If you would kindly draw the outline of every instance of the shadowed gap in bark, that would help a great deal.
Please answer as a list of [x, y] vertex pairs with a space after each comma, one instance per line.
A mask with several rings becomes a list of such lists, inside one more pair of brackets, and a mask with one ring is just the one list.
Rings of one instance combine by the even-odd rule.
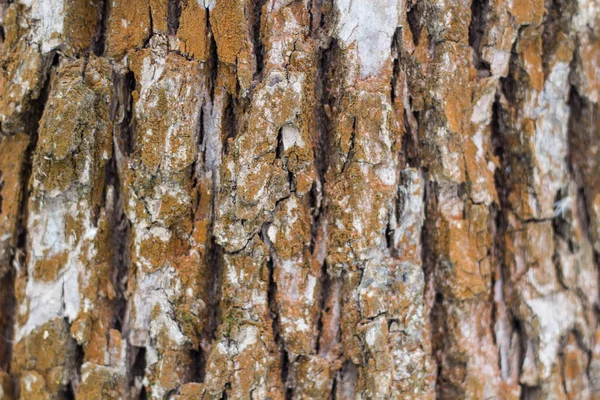
[[[330, 152], [332, 148], [333, 117], [332, 110], [335, 106], [337, 93], [339, 84], [338, 79], [339, 71], [336, 62], [340, 57], [340, 49], [337, 40], [329, 38], [324, 31], [324, 27], [330, 22], [329, 16], [323, 13], [323, 1], [315, 1], [314, 6], [319, 8], [316, 13], [320, 30], [314, 33], [321, 35], [321, 40], [328, 45], [322, 44], [318, 51], [317, 58], [318, 62], [315, 86], [315, 96], [317, 100], [314, 111], [317, 136], [315, 146], [315, 166], [319, 177], [310, 194], [313, 207], [311, 231], [311, 252], [321, 265], [321, 270], [319, 290], [320, 314], [317, 325], [318, 331], [314, 346], [317, 354], [333, 359], [337, 358], [338, 354], [332, 354], [336, 345], [340, 342], [339, 310], [341, 293], [341, 280], [328, 275], [325, 257], [327, 250], [326, 244], [327, 220], [327, 194], [324, 189], [330, 161]], [[332, 384], [335, 385], [335, 377]]]
[[[576, 199], [571, 199], [572, 212], [577, 214], [585, 238], [589, 243], [593, 243], [593, 237], [589, 207], [593, 202], [593, 194], [589, 193], [589, 186], [595, 184], [584, 178], [580, 164], [582, 150], [592, 145], [589, 141], [594, 141], [588, 134], [589, 130], [599, 129], [599, 122], [598, 107], [584, 99], [578, 92], [576, 86], [571, 86], [568, 103], [570, 110], [570, 115], [568, 133], [568, 155], [567, 160], [570, 176], [577, 185]], [[593, 393], [598, 393], [598, 382], [591, 376], [592, 354], [588, 350], [588, 365], [586, 370]], [[600, 255], [592, 245], [594, 261], [596, 268], [596, 278], [600, 287]], [[597, 304], [592, 305], [596, 318], [600, 317], [600, 310]], [[576, 70], [571, 65], [571, 74]]]
[[189, 382], [196, 382], [200, 383], [204, 382], [206, 365], [206, 355], [202, 349], [196, 350], [191, 350], [189, 354], [191, 360], [189, 370]]
[[[9, 270], [0, 281], [0, 312], [2, 316], [0, 320], [0, 368], [10, 373], [10, 368], [12, 357], [14, 333], [16, 321], [15, 317], [17, 313], [17, 300], [15, 294], [15, 282], [18, 271], [26, 267], [28, 236], [27, 224], [29, 212], [28, 206], [30, 190], [29, 183], [32, 173], [34, 152], [37, 146], [39, 124], [49, 96], [52, 72], [58, 65], [60, 60], [57, 52], [48, 56], [44, 74], [44, 78], [38, 99], [32, 100], [30, 108], [24, 119], [26, 123], [25, 130], [29, 135], [29, 143], [25, 151], [20, 173], [21, 180], [20, 184], [21, 196], [18, 216], [14, 233], [17, 237], [17, 244], [11, 256]], [[15, 391], [18, 392], [18, 387], [15, 381]]]
[[[492, 229], [492, 244], [491, 255], [495, 269], [492, 274], [492, 288], [494, 295], [492, 302], [491, 326], [494, 342], [500, 353], [498, 358], [499, 368], [503, 379], [509, 379], [507, 368], [511, 365], [510, 360], [503, 358], [507, 355], [502, 353], [502, 346], [506, 345], [506, 337], [500, 337], [501, 332], [499, 324], [505, 323], [511, 317], [508, 311], [504, 299], [504, 285], [508, 276], [504, 259], [505, 255], [505, 236], [508, 223], [504, 208], [507, 203], [506, 179], [503, 172], [504, 168], [506, 145], [504, 141], [503, 132], [500, 124], [501, 110], [499, 100], [500, 94], [496, 94], [495, 100], [492, 106], [491, 137], [491, 148], [500, 163], [494, 174], [495, 185], [499, 200], [499, 204], [492, 204], [490, 214]], [[512, 337], [512, 331], [507, 334]]]
[[216, 83], [217, 81], [219, 64], [217, 48], [217, 44], [213, 34], [212, 33], [212, 27], [210, 23], [210, 19], [209, 12], [208, 8], [205, 9], [206, 15], [205, 17], [206, 21], [206, 31], [208, 32], [209, 40], [209, 58], [207, 64], [209, 72], [209, 84], [210, 102], [214, 105], [214, 95]]
[[282, 159], [283, 154], [284, 150], [283, 142], [282, 133], [283, 128], [280, 128], [277, 135], [276, 155], [275, 159]]
[[0, 216], [2, 213], [2, 208], [3, 200], [2, 191], [4, 186], [4, 182], [3, 173], [0, 169]]
[[544, 29], [542, 35], [542, 63], [546, 79], [550, 73], [550, 66], [553, 62], [555, 53], [559, 51], [566, 41], [570, 40], [569, 35], [572, 19], [577, 7], [577, 3], [569, 0], [546, 0], [545, 3], [546, 15], [545, 13]]
[[[493, 106], [491, 139], [494, 153], [499, 158], [499, 165], [494, 174], [495, 185], [500, 204], [496, 220], [497, 238], [494, 251], [504, 260], [507, 243], [506, 233], [508, 228], [508, 221], [512, 208], [509, 198], [512, 189], [511, 170], [510, 165], [512, 157], [519, 156], [510, 152], [509, 136], [512, 134], [508, 125], [506, 112], [502, 106], [504, 101], [511, 103], [517, 102], [520, 95], [518, 89], [519, 85], [513, 76], [517, 67], [515, 46], [519, 43], [517, 39], [513, 45], [508, 77], [500, 79], [500, 91], [496, 96]], [[521, 386], [521, 399], [526, 399], [538, 392], [537, 388], [528, 387], [518, 382], [526, 356], [528, 340], [523, 323], [512, 311], [510, 305], [506, 304], [506, 318], [510, 321], [512, 334], [510, 345], [514, 354], [509, 355], [513, 358], [509, 359], [510, 376]], [[502, 280], [502, 291], [506, 294], [505, 288], [510, 288], [511, 280], [510, 271], [503, 261], [499, 265], [501, 269], [500, 276]], [[519, 342], [513, 344], [513, 339]]]
[[84, 351], [83, 346], [74, 341], [75, 340], [71, 338], [74, 347], [73, 354], [73, 366], [74, 364], [73, 372], [73, 376], [71, 377], [71, 381], [69, 385], [73, 388], [77, 387], [81, 379], [81, 371], [84, 360]]
[[73, 386], [70, 382], [58, 395], [59, 400], [75, 400], [76, 398]]
[[599, 116], [593, 104], [591, 104], [579, 94], [576, 88], [572, 86], [570, 91], [568, 103], [570, 110], [569, 128], [568, 157], [569, 172], [577, 184], [578, 188], [577, 211], [583, 225], [582, 229], [586, 234], [589, 241], [592, 242], [592, 234], [590, 230], [590, 225], [591, 219], [589, 211], [590, 204], [593, 204], [593, 194], [589, 192], [590, 183], [581, 167], [580, 157], [585, 157], [582, 153], [587, 148], [593, 148], [594, 144], [585, 133], [590, 129], [600, 126], [598, 123]]
[[[222, 286], [224, 259], [224, 253], [222, 247], [216, 243], [215, 238], [211, 236], [205, 263], [206, 263], [208, 276], [206, 282], [206, 291], [208, 295], [208, 321], [206, 325], [206, 329], [201, 343], [201, 347], [204, 354], [202, 358], [200, 359], [201, 363], [198, 367], [198, 371], [201, 373], [200, 382], [204, 380], [206, 365], [206, 360], [213, 343], [217, 336], [217, 331], [221, 321], [221, 308]], [[212, 223], [211, 225], [211, 233], [212, 231]]]
[[113, 328], [125, 334], [124, 324], [127, 306], [127, 292], [130, 263], [130, 251], [131, 225], [124, 211], [123, 197], [116, 159], [113, 157], [108, 164], [107, 179], [107, 185], [112, 186], [114, 191], [113, 202], [111, 209], [112, 211], [109, 222], [112, 233], [113, 258], [112, 262], [113, 268], [113, 274], [112, 281], [115, 289], [116, 295], [113, 308]]
[[[121, 152], [126, 156], [130, 156], [133, 152], [135, 147], [135, 124], [133, 116], [133, 100], [132, 93], [135, 91], [137, 83], [133, 72], [129, 70], [123, 74], [117, 72], [113, 72], [113, 79], [115, 87], [115, 98], [114, 96], [111, 112], [111, 119], [115, 125], [115, 141], [116, 151]], [[119, 159], [117, 159], [117, 165], [119, 165]]]
[[481, 44], [486, 28], [487, 22], [486, 17], [489, 7], [489, 0], [472, 0], [471, 7], [471, 21], [469, 27], [469, 45], [472, 49], [473, 61], [474, 66], [479, 70], [490, 71], [490, 65], [481, 58]]
[[260, 82], [262, 80], [264, 65], [264, 48], [262, 40], [262, 32], [261, 32], [263, 9], [267, 1], [265, 0], [254, 0], [251, 2], [253, 8], [251, 12], [250, 24], [252, 28], [251, 30], [251, 34], [253, 49], [255, 62], [256, 64], [253, 79]]
[[265, 221], [258, 235], [267, 248], [270, 255], [266, 265], [269, 272], [268, 277], [267, 301], [272, 322], [272, 330], [275, 342], [280, 352], [280, 373], [286, 400], [292, 393], [292, 389], [288, 379], [289, 377], [290, 362], [289, 355], [285, 347], [284, 339], [281, 334], [282, 329], [280, 319], [280, 311], [277, 302], [277, 283], [274, 278], [274, 273], [276, 266], [277, 255], [269, 238], [268, 233], [269, 223]]
[[319, 317], [318, 324], [317, 323], [318, 333], [316, 343], [316, 353], [319, 354], [321, 349], [321, 342], [323, 330], [323, 321], [324, 315], [331, 311], [328, 306], [327, 301], [329, 296], [328, 295], [332, 292], [331, 287], [332, 282], [332, 278], [327, 272], [327, 265], [325, 261], [322, 266], [321, 272], [320, 295], [320, 307], [319, 307], [321, 314]]
[[315, 118], [317, 133], [317, 138], [315, 156], [315, 162], [319, 178], [322, 184], [325, 182], [325, 177], [329, 163], [329, 151], [331, 147], [331, 133], [333, 128], [331, 110], [332, 106], [335, 102], [335, 94], [332, 85], [336, 71], [336, 66], [334, 61], [340, 51], [336, 40], [332, 39], [328, 47], [321, 49], [318, 55], [318, 64], [315, 88], [315, 97], [319, 100], [315, 106]]
[[418, 135], [420, 112], [415, 112], [405, 107], [403, 122], [404, 122], [404, 134], [402, 138], [402, 148], [400, 156], [400, 167], [407, 165], [412, 168], [419, 168], [421, 163], [421, 152]]
[[223, 130], [225, 133], [223, 140], [223, 144], [224, 154], [228, 155], [230, 151], [230, 146], [233, 142], [237, 136], [238, 132], [237, 119], [237, 115], [235, 111], [235, 101], [232, 96], [228, 96], [228, 102], [223, 114]]
[[391, 104], [393, 105], [396, 99], [400, 94], [398, 88], [396, 87], [398, 82], [398, 75], [400, 72], [400, 53], [402, 33], [402, 28], [400, 27], [395, 30], [391, 43], [391, 53], [393, 57], [393, 71], [392, 76], [390, 82], [390, 92]]
[[407, 22], [409, 26], [412, 36], [414, 45], [418, 46], [419, 43], [422, 24], [421, 19], [421, 13], [419, 5], [421, 3], [417, 2], [412, 4], [408, 7], [407, 14]]
[[175, 35], [179, 28], [181, 12], [182, 12], [180, 0], [168, 0], [168, 14], [167, 19], [168, 35]]
[[10, 372], [10, 367], [12, 355], [13, 333], [15, 321], [16, 301], [14, 290], [16, 272], [12, 266], [0, 280], [0, 365], [0, 369], [6, 372]]
[[205, 157], [204, 152], [202, 151], [205, 146], [205, 142], [204, 115], [204, 107], [200, 107], [200, 113], [198, 123], [198, 149], [202, 152], [202, 156], [203, 160]]
[[96, 34], [94, 35], [93, 42], [91, 46], [91, 51], [97, 56], [104, 56], [106, 49], [106, 39], [108, 28], [108, 24], [110, 16], [111, 6], [111, 0], [101, 0], [98, 9], [98, 24]]
[[147, 391], [145, 385], [141, 390], [138, 399], [141, 400], [146, 400], [148, 399], [147, 395]]
[[130, 370], [130, 383], [129, 385], [131, 388], [140, 387], [139, 399], [147, 399], [146, 390], [145, 386], [143, 386], [143, 380], [145, 375], [146, 365], [146, 348], [142, 347], [130, 347], [129, 355], [130, 361], [129, 366], [130, 364], [129, 372]]

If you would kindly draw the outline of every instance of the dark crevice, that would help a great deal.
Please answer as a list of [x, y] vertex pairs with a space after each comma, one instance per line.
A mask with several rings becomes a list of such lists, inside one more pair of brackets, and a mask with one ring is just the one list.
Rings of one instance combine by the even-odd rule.
[[204, 147], [205, 138], [204, 119], [204, 107], [200, 107], [200, 112], [198, 124], [198, 132], [199, 130], [198, 137], [198, 148], [201, 149]]
[[113, 273], [112, 280], [116, 295], [113, 301], [113, 313], [112, 328], [121, 332], [124, 337], [127, 333], [125, 322], [127, 311], [127, 302], [128, 282], [131, 258], [130, 254], [131, 224], [124, 211], [124, 204], [123, 183], [120, 176], [120, 169], [125, 167], [123, 157], [131, 155], [134, 148], [133, 102], [132, 93], [135, 89], [136, 83], [133, 72], [127, 71], [124, 75], [113, 71], [114, 91], [114, 96], [111, 107], [111, 118], [114, 127], [113, 134], [113, 141], [114, 145], [113, 156], [107, 165], [105, 187], [113, 187], [113, 202], [108, 209], [112, 212], [109, 216], [109, 225], [112, 233], [111, 238], [113, 251], [112, 256]]
[[280, 128], [277, 135], [276, 155], [276, 159], [282, 159], [284, 151], [282, 132], [283, 128]]
[[80, 381], [81, 373], [82, 366], [84, 362], [84, 351], [83, 346], [73, 341], [74, 343], [74, 348], [71, 354], [73, 355], [73, 362], [74, 366], [73, 369], [74, 377], [73, 375], [70, 382], [75, 383], [74, 387], [76, 387]]
[[[438, 219], [437, 210], [439, 209], [438, 200], [439, 185], [433, 181], [429, 181], [425, 174], [424, 179], [425, 184], [423, 202], [425, 206], [424, 224], [421, 233], [421, 256], [426, 288], [430, 288], [430, 293], [425, 295], [431, 299], [430, 320], [431, 338], [433, 359], [437, 368], [435, 386], [436, 398], [463, 398], [460, 388], [453, 385], [449, 379], [450, 371], [456, 370], [459, 374], [463, 371], [461, 365], [452, 362], [451, 354], [446, 355], [448, 340], [446, 336], [448, 331], [447, 322], [447, 307], [444, 303], [444, 296], [439, 291], [435, 276], [436, 267], [438, 263], [438, 255], [430, 249], [435, 248], [435, 237], [430, 233], [436, 231], [435, 225]], [[439, 268], [444, 268], [440, 264]]]
[[209, 32], [209, 38], [210, 42], [209, 47], [209, 58], [207, 63], [209, 71], [208, 75], [210, 88], [209, 90], [210, 94], [210, 100], [213, 105], [214, 103], [214, 98], [215, 90], [217, 82], [219, 65], [217, 46], [216, 41], [212, 32], [212, 28], [210, 24], [209, 12], [207, 8], [206, 10], [207, 32]]
[[133, 98], [132, 94], [136, 89], [137, 83], [133, 71], [128, 71], [124, 74], [114, 73], [113, 76], [115, 95], [112, 106], [111, 117], [115, 125], [116, 137], [116, 144], [118, 148], [125, 156], [129, 156], [133, 153], [135, 145], [135, 127], [133, 115]]
[[315, 88], [315, 96], [318, 101], [315, 105], [315, 119], [317, 135], [317, 139], [315, 145], [315, 163], [321, 184], [324, 184], [325, 178], [329, 163], [329, 152], [331, 145], [331, 134], [333, 130], [333, 125], [331, 111], [331, 105], [335, 103], [332, 81], [336, 73], [336, 64], [334, 61], [339, 50], [337, 42], [333, 39], [327, 48], [321, 49], [318, 58], [318, 64]]
[[537, 387], [532, 387], [524, 385], [521, 385], [521, 391], [520, 400], [534, 400], [543, 398], [541, 388]]
[[166, 400], [169, 400], [174, 399], [177, 394], [178, 394], [179, 388], [175, 388], [167, 391], [163, 398]]
[[0, 370], [10, 373], [10, 367], [12, 355], [13, 335], [13, 329], [15, 322], [15, 315], [17, 302], [14, 291], [15, 289], [15, 270], [11, 267], [0, 279]]
[[72, 383], [68, 383], [65, 388], [58, 393], [58, 399], [63, 400], [75, 400], [76, 398]]
[[323, 241], [321, 241], [323, 234], [323, 222], [325, 221], [324, 217], [323, 208], [322, 195], [323, 195], [320, 181], [316, 180], [313, 184], [308, 194], [309, 204], [312, 219], [311, 226], [311, 239], [309, 249], [311, 254], [316, 255], [315, 253], [321, 249], [317, 246]]
[[453, 375], [462, 376], [464, 373], [466, 365], [453, 357], [450, 351], [447, 355], [447, 350], [446, 346], [448, 342], [444, 336], [448, 331], [447, 318], [447, 305], [444, 304], [444, 297], [442, 293], [436, 292], [433, 305], [431, 310], [432, 344], [432, 349], [435, 359], [437, 367], [435, 390], [437, 398], [464, 398], [464, 391], [452, 379]]
[[396, 99], [400, 93], [397, 87], [398, 81], [398, 76], [401, 70], [400, 67], [400, 54], [402, 34], [402, 28], [398, 27], [395, 31], [391, 43], [391, 53], [393, 57], [393, 71], [392, 76], [390, 82], [390, 92], [391, 104], [393, 105]]
[[[198, 180], [203, 171], [200, 168], [204, 167], [206, 163], [205, 140], [205, 130], [204, 105], [201, 105], [199, 113], [197, 130], [198, 128], [197, 146], [198, 154], [191, 166], [190, 173], [194, 190], [198, 187]], [[200, 202], [201, 193], [199, 193], [195, 198], [193, 206], [191, 219], [195, 220]]]
[[4, 186], [4, 182], [3, 175], [2, 171], [0, 171], [0, 215], [2, 214], [3, 210], [2, 206], [3, 204], [3, 200], [2, 191]]
[[418, 46], [420, 38], [421, 28], [421, 16], [420, 12], [419, 7], [420, 2], [417, 2], [410, 5], [407, 11], [407, 22], [409, 26], [412, 36], [414, 45]]
[[190, 358], [189, 377], [189, 382], [196, 382], [200, 383], [204, 382], [205, 377], [206, 361], [206, 357], [204, 351], [201, 349], [197, 350], [191, 350], [189, 354]]
[[138, 399], [141, 400], [148, 400], [147, 391], [145, 385], [143, 388], [142, 386]]
[[338, 383], [337, 376], [333, 378], [333, 380], [330, 393], [329, 398], [328, 400], [336, 400], [337, 398], [337, 381]]
[[471, 7], [471, 20], [469, 28], [469, 45], [473, 51], [473, 65], [479, 70], [490, 70], [490, 65], [481, 59], [481, 43], [486, 30], [487, 22], [486, 17], [489, 7], [489, 0], [472, 0]]
[[428, 224], [434, 223], [433, 219], [436, 204], [435, 185], [433, 182], [428, 182], [427, 174], [425, 172], [423, 179], [424, 184], [423, 203], [425, 208], [424, 213], [424, 223], [421, 232], [421, 257], [425, 281], [425, 287], [430, 282], [434, 280], [435, 256], [433, 252], [429, 250], [433, 247], [435, 238], [430, 233]]
[[[395, 256], [396, 251], [395, 247], [394, 238], [395, 230], [392, 223], [395, 218], [395, 213], [393, 212], [388, 213], [385, 235], [386, 244], [387, 248], [392, 256]], [[400, 201], [400, 195], [399, 198]]]
[[[208, 311], [206, 327], [201, 341], [202, 357], [198, 359], [197, 370], [202, 383], [204, 381], [207, 357], [217, 336], [217, 331], [221, 321], [221, 309], [222, 287], [224, 260], [224, 252], [221, 246], [217, 244], [215, 238], [211, 237], [207, 252], [205, 264], [207, 268], [208, 279], [206, 281], [206, 291], [208, 298], [207, 305]], [[213, 225], [211, 224], [210, 230], [213, 231]]]
[[280, 370], [281, 378], [285, 394], [290, 386], [288, 378], [289, 378], [290, 361], [288, 353], [286, 350], [284, 340], [281, 333], [282, 329], [281, 325], [279, 307], [277, 303], [277, 283], [274, 278], [275, 263], [274, 260], [277, 256], [271, 242], [269, 241], [267, 232], [269, 224], [265, 223], [258, 235], [268, 248], [271, 255], [267, 263], [267, 268], [269, 272], [268, 279], [268, 287], [267, 296], [269, 309], [272, 322], [272, 329], [274, 338], [280, 353]]
[[272, 330], [274, 339], [280, 354], [280, 375], [286, 399], [288, 399], [288, 392], [291, 395], [292, 386], [290, 380], [291, 377], [289, 373], [291, 361], [285, 346], [284, 339], [281, 332], [282, 330], [279, 308], [277, 301], [277, 283], [274, 278], [275, 266], [277, 255], [273, 246], [269, 239], [268, 233], [269, 223], [265, 222], [257, 235], [269, 250], [270, 256], [267, 262], [268, 278], [267, 301], [272, 322]]
[[500, 80], [501, 93], [506, 99], [508, 104], [513, 104], [517, 105], [520, 104], [520, 98], [522, 95], [520, 89], [521, 85], [515, 78], [521, 67], [518, 62], [518, 58], [517, 45], [522, 34], [523, 26], [519, 30], [517, 38], [514, 42], [511, 51], [511, 55], [509, 63], [509, 71], [508, 75]]
[[[332, 360], [341, 356], [339, 352], [340, 332], [339, 319], [341, 295], [341, 278], [334, 278], [328, 272], [328, 267], [325, 261], [326, 252], [327, 220], [327, 195], [325, 191], [326, 181], [331, 160], [329, 158], [333, 144], [332, 139], [334, 128], [333, 115], [339, 96], [340, 85], [340, 65], [336, 62], [340, 57], [340, 49], [337, 41], [329, 38], [325, 32], [325, 27], [328, 22], [323, 11], [325, 7], [322, 1], [314, 1], [314, 15], [318, 15], [318, 20], [312, 23], [319, 23], [319, 32], [321, 43], [317, 57], [317, 71], [315, 85], [315, 95], [316, 101], [314, 110], [316, 139], [314, 144], [315, 148], [315, 166], [317, 173], [317, 179], [313, 185], [309, 194], [309, 198], [312, 214], [310, 251], [321, 266], [319, 291], [320, 313], [317, 325], [317, 336], [314, 345], [316, 353], [324, 356]], [[331, 5], [329, 1], [327, 6]]]
[[181, 12], [182, 12], [180, 0], [168, 0], [168, 7], [167, 26], [169, 35], [175, 35], [179, 28]]
[[237, 136], [238, 132], [237, 120], [236, 116], [234, 100], [230, 95], [228, 101], [228, 102], [223, 114], [223, 131], [225, 132], [225, 136], [223, 139], [223, 147], [225, 155], [228, 155], [231, 150], [230, 147], [233, 142]]
[[316, 353], [319, 354], [321, 350], [323, 331], [324, 319], [326, 315], [330, 313], [330, 309], [328, 306], [328, 295], [332, 293], [332, 280], [331, 276], [327, 272], [327, 265], [324, 261], [321, 271], [320, 294], [320, 299], [319, 297], [321, 314], [318, 321], [317, 330], [318, 330], [316, 344]]
[[113, 304], [113, 328], [121, 332], [125, 332], [124, 322], [127, 310], [127, 301], [128, 281], [130, 265], [130, 252], [131, 224], [124, 211], [123, 196], [115, 157], [114, 156], [110, 163], [112, 165], [111, 172], [108, 176], [110, 179], [109, 185], [113, 187], [114, 192], [112, 210], [109, 223], [112, 231], [113, 261], [113, 275], [112, 279], [116, 294]]
[[[58, 396], [59, 399], [75, 399], [75, 391], [79, 384], [81, 377], [81, 370], [84, 359], [84, 351], [83, 346], [77, 343], [74, 339], [70, 337], [66, 349], [65, 349], [69, 356], [70, 362], [69, 381], [62, 389]], [[64, 324], [65, 329], [68, 329], [69, 323], [65, 317]]]
[[577, 12], [577, 3], [569, 0], [545, 0], [545, 20], [543, 24], [544, 29], [542, 35], [542, 63], [546, 79], [550, 73], [550, 68], [556, 58], [555, 56], [557, 51], [562, 51], [564, 45], [569, 39], [573, 15]]
[[289, 380], [290, 360], [287, 351], [283, 350], [281, 356], [281, 378], [285, 395], [285, 400], [293, 400], [293, 387], [291, 387]]
[[111, 0], [101, 0], [99, 4], [98, 11], [99, 14], [98, 19], [99, 23], [98, 24], [96, 33], [93, 39], [92, 48], [92, 52], [97, 56], [104, 56], [106, 49], [106, 39], [108, 28], [108, 23], [110, 15], [111, 7]]
[[[142, 347], [138, 347], [132, 346], [130, 349], [130, 356], [131, 358], [129, 372], [130, 370], [130, 387], [135, 387], [143, 384], [143, 380], [145, 375], [146, 369], [146, 348]], [[142, 385], [139, 397], [141, 399], [146, 399], [146, 388]]]
[[419, 119], [420, 115], [419, 112], [413, 112], [408, 108], [405, 107], [403, 120], [404, 122], [404, 133], [402, 137], [402, 146], [400, 156], [400, 166], [404, 166], [407, 165], [412, 168], [419, 168], [421, 163], [421, 151], [419, 143], [418, 131], [419, 127]]
[[144, 40], [142, 46], [142, 48], [147, 48], [153, 35], [154, 35], [154, 25], [152, 11], [151, 5], [149, 3], [148, 8], [148, 12], [149, 28], [148, 35]]
[[586, 183], [584, 181], [581, 169], [577, 164], [585, 143], [581, 143], [581, 132], [586, 132], [585, 124], [589, 119], [587, 113], [589, 106], [579, 94], [576, 88], [572, 86], [570, 91], [568, 103], [570, 109], [567, 163], [570, 175], [577, 185], [577, 197], [575, 200], [576, 210], [579, 220], [582, 225], [582, 230], [586, 235], [589, 241], [592, 241], [590, 229], [591, 218], [589, 214], [586, 193]]
[[[25, 130], [29, 135], [29, 143], [24, 153], [23, 162], [20, 173], [21, 180], [20, 185], [21, 195], [18, 216], [14, 233], [17, 239], [10, 260], [9, 269], [0, 280], [0, 336], [0, 368], [10, 373], [10, 366], [12, 358], [15, 318], [17, 311], [17, 300], [15, 294], [15, 282], [18, 274], [26, 271], [25, 265], [27, 257], [28, 237], [27, 222], [29, 214], [28, 206], [30, 194], [29, 183], [32, 175], [34, 154], [37, 146], [39, 125], [51, 88], [51, 76], [57, 67], [60, 59], [58, 53], [50, 55], [52, 62], [46, 68], [44, 79], [38, 98], [31, 101], [29, 110], [23, 119], [26, 123]], [[15, 385], [15, 389], [17, 392], [19, 387]]]
[[[313, 111], [316, 136], [314, 143], [314, 163], [317, 174], [317, 178], [313, 184], [309, 196], [309, 202], [311, 209], [311, 233], [310, 252], [321, 262], [325, 249], [324, 238], [327, 220], [325, 211], [326, 203], [324, 187], [329, 166], [329, 152], [331, 145], [333, 127], [331, 111], [332, 93], [332, 82], [335, 71], [334, 59], [338, 49], [336, 40], [332, 40], [328, 46], [319, 49], [317, 71], [315, 82], [315, 96], [316, 100]], [[323, 20], [322, 10], [319, 10], [319, 18]], [[322, 4], [317, 0], [315, 7]]]
[[[508, 137], [510, 132], [506, 112], [503, 107], [504, 101], [515, 101], [519, 96], [517, 83], [514, 79], [513, 73], [516, 63], [511, 59], [511, 72], [507, 78], [501, 79], [501, 87], [492, 106], [491, 137], [490, 138], [492, 151], [498, 159], [499, 164], [494, 173], [495, 186], [498, 197], [498, 204], [492, 207], [493, 229], [492, 258], [496, 267], [494, 284], [500, 278], [502, 285], [499, 289], [503, 300], [499, 303], [494, 301], [494, 317], [493, 322], [502, 320], [508, 332], [504, 334], [511, 337], [499, 337], [496, 326], [492, 326], [495, 342], [499, 345], [502, 339], [504, 345], [510, 346], [503, 352], [509, 358], [504, 360], [501, 352], [499, 355], [500, 369], [502, 371], [502, 362], [508, 369], [507, 374], [512, 384], [518, 384], [527, 350], [527, 339], [523, 322], [516, 318], [510, 305], [505, 299], [511, 286], [512, 277], [505, 261], [507, 249], [507, 230], [508, 232], [511, 206], [509, 198], [512, 188], [510, 163], [513, 156]], [[522, 385], [521, 398], [527, 398], [533, 389]]]
[[255, 69], [253, 76], [253, 80], [258, 81], [262, 80], [264, 65], [264, 47], [262, 41], [262, 32], [261, 32], [263, 8], [266, 3], [266, 0], [255, 0], [251, 2], [253, 7], [250, 20], [250, 24], [252, 27], [252, 33], [251, 31], [255, 64], [256, 62]]
[[592, 222], [590, 212], [594, 197], [592, 188], [597, 187], [598, 175], [595, 169], [598, 164], [593, 161], [599, 153], [593, 151], [596, 147], [595, 136], [589, 131], [600, 125], [598, 121], [599, 117], [598, 108], [584, 99], [578, 92], [575, 87], [571, 87], [568, 104], [570, 108], [567, 163], [569, 167], [569, 171], [578, 186], [578, 195], [576, 201], [576, 209], [582, 225], [582, 229], [589, 241], [593, 244]]

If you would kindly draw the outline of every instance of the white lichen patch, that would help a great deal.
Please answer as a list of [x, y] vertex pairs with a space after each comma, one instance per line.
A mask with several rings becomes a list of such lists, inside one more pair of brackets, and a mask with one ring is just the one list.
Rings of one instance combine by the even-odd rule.
[[339, 14], [336, 35], [345, 48], [355, 44], [360, 65], [360, 75], [364, 78], [378, 74], [385, 63], [389, 61], [391, 41], [398, 23], [398, 13], [399, 1], [395, 0], [336, 0], [334, 4]]

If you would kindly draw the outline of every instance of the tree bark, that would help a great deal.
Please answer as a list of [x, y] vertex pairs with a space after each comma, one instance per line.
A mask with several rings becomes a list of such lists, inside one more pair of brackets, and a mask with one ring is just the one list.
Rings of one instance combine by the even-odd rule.
[[600, 249], [600, 0], [0, 0], [1, 32], [0, 85], [0, 399], [577, 399], [600, 398], [599, 260]]

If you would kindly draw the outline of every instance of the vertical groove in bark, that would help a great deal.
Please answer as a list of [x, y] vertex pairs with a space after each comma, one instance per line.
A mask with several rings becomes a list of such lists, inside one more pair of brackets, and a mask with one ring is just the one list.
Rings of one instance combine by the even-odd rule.
[[[221, 322], [221, 304], [223, 272], [223, 249], [212, 239], [207, 256], [207, 264], [210, 268], [209, 279], [206, 280], [209, 301], [208, 305], [209, 309], [208, 321], [204, 340], [205, 344], [202, 349], [205, 354], [209, 353], [217, 336], [217, 329]], [[204, 355], [202, 364], [200, 368], [202, 373], [200, 382], [203, 382], [206, 368], [206, 355]]]
[[[24, 130], [27, 134], [27, 143], [22, 153], [3, 154], [2, 157], [16, 157], [15, 162], [20, 164], [13, 172], [16, 176], [8, 177], [0, 176], [3, 188], [7, 179], [19, 179], [15, 198], [6, 200], [18, 201], [17, 214], [11, 236], [16, 237], [13, 241], [15, 246], [11, 248], [3, 248], [2, 250], [9, 254], [7, 266], [0, 269], [0, 301], [0, 333], [1, 337], [0, 352], [0, 369], [10, 375], [15, 339], [15, 332], [17, 319], [18, 305], [15, 293], [16, 277], [26, 265], [28, 249], [28, 231], [27, 226], [30, 183], [33, 156], [37, 145], [39, 122], [42, 116], [48, 97], [52, 70], [58, 63], [58, 55], [55, 55], [52, 63], [43, 74], [42, 84], [38, 98], [32, 101], [24, 119], [26, 123]], [[13, 377], [4, 389], [8, 391], [7, 396], [18, 395], [19, 385]], [[0, 389], [4, 386], [0, 381]]]
[[262, 74], [264, 67], [264, 49], [262, 41], [262, 33], [261, 28], [263, 15], [263, 11], [268, 0], [256, 0], [252, 2], [252, 7], [250, 21], [252, 40], [252, 46], [254, 55], [254, 59], [256, 64], [253, 76], [253, 79], [260, 81], [262, 78]]
[[181, 12], [182, 12], [180, 0], [168, 0], [168, 18], [167, 16], [168, 34], [174, 36], [179, 28]]
[[469, 27], [469, 46], [473, 48], [474, 66], [479, 70], [489, 70], [489, 64], [480, 59], [481, 50], [480, 49], [482, 40], [485, 33], [486, 25], [485, 17], [489, 10], [489, 6], [490, 0], [472, 0], [471, 5], [471, 19]]
[[91, 50], [95, 55], [100, 56], [104, 56], [106, 49], [106, 38], [108, 27], [108, 23], [110, 15], [111, 6], [110, 5], [110, 0], [101, 0], [99, 4], [98, 11], [98, 21], [97, 31], [94, 37]]

